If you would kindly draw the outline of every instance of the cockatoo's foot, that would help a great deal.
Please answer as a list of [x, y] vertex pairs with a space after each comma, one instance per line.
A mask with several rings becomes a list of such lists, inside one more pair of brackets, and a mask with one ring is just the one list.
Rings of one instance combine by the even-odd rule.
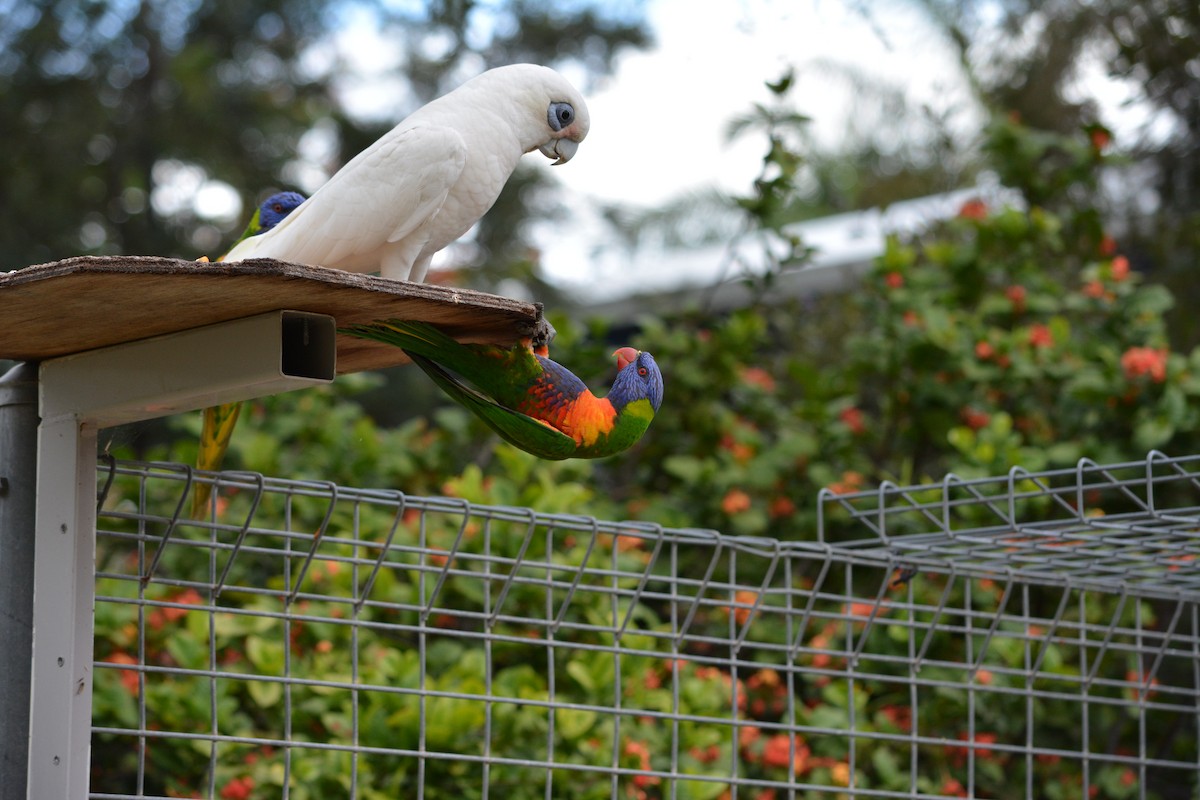
[[550, 344], [557, 335], [554, 327], [542, 313], [543, 308], [541, 303], [537, 303], [538, 317], [531, 336], [531, 348], [536, 353], [546, 355]]

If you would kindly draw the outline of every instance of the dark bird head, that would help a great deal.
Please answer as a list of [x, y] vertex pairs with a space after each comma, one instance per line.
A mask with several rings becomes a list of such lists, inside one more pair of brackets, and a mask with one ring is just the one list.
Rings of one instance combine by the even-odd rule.
[[259, 222], [260, 230], [256, 233], [262, 233], [273, 228], [301, 204], [305, 201], [305, 196], [295, 192], [282, 192], [271, 195], [259, 206]]
[[663, 377], [651, 353], [624, 346], [613, 354], [617, 359], [619, 371], [607, 398], [619, 410], [629, 403], [641, 399], [648, 400], [656, 414], [661, 404], [664, 390]]

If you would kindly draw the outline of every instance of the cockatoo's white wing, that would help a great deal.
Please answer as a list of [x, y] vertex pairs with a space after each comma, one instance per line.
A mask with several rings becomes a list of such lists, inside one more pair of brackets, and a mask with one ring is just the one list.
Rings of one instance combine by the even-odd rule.
[[[463, 169], [467, 151], [461, 136], [452, 128], [423, 126], [393, 131], [360, 154], [274, 229], [242, 242], [227, 254], [225, 261], [260, 257], [330, 266], [350, 270], [378, 270], [383, 246], [404, 240], [438, 213]], [[412, 251], [409, 262], [424, 243], [416, 238], [403, 249]]]

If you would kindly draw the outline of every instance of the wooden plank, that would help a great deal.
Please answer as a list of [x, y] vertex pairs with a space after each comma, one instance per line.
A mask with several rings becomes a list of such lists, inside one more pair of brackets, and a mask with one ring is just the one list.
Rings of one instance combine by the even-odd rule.
[[[329, 314], [341, 326], [387, 318], [399, 318], [436, 323], [461, 340], [509, 343], [531, 334], [541, 319], [540, 306], [485, 293], [263, 259], [224, 263], [210, 263], [141, 256], [91, 257], [84, 256], [0, 274], [0, 358], [35, 361], [283, 309]], [[398, 348], [342, 335], [337, 337], [339, 374], [395, 366], [408, 360]]]

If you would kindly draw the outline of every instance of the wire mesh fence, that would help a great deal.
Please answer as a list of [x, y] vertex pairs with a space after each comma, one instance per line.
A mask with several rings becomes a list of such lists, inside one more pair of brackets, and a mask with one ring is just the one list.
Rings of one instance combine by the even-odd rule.
[[[784, 542], [567, 515], [242, 473], [200, 474], [172, 464], [119, 462], [102, 465], [98, 528], [92, 796], [243, 798], [754, 798], [1178, 798], [1194, 796], [1200, 771], [1200, 620], [1194, 594], [1200, 460], [1152, 456], [1141, 462], [1008, 476], [821, 496], [816, 529]], [[206, 520], [185, 517], [197, 481], [217, 484]]]

